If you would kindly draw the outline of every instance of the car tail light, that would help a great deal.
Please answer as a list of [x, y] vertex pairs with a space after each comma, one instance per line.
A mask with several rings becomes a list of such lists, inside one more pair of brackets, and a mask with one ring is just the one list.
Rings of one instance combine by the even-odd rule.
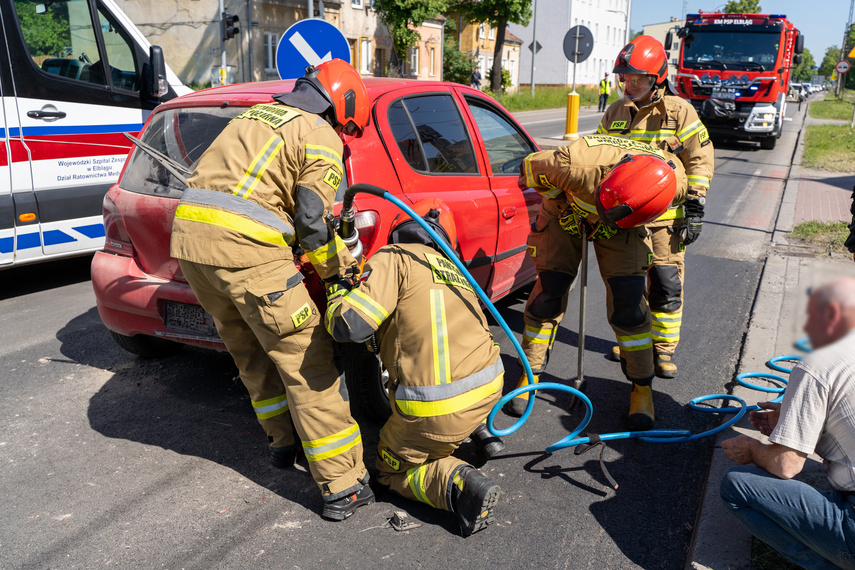
[[357, 213], [354, 220], [354, 224], [363, 247], [363, 252], [369, 252], [375, 241], [377, 236], [377, 228], [378, 217], [375, 212], [370, 211], [362, 211]]
[[118, 208], [108, 195], [105, 195], [103, 202], [103, 217], [105, 229], [105, 251], [118, 255], [129, 256], [133, 256], [134, 248], [120, 215]]

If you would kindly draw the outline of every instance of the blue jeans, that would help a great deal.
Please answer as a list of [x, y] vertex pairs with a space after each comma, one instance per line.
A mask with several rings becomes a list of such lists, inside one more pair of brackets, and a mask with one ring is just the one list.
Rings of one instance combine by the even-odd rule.
[[848, 495], [838, 492], [824, 492], [800, 481], [781, 479], [753, 465], [733, 467], [725, 473], [720, 488], [720, 494], [725, 506], [749, 532], [791, 561], [808, 569], [821, 568], [855, 568], [855, 495]]

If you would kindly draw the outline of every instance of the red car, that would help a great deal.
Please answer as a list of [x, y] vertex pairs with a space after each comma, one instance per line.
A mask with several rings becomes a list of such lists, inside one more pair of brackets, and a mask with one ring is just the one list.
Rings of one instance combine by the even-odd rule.
[[[491, 298], [497, 299], [535, 279], [534, 265], [527, 253], [526, 240], [541, 197], [531, 189], [521, 190], [517, 181], [523, 157], [539, 149], [521, 126], [494, 100], [472, 88], [458, 84], [383, 78], [366, 78], [371, 112], [371, 123], [360, 138], [344, 137], [345, 181], [341, 186], [339, 202], [348, 184], [363, 183], [377, 185], [411, 204], [425, 197], [440, 197], [450, 206], [456, 222], [463, 261]], [[119, 345], [137, 355], [151, 357], [170, 354], [185, 343], [225, 351], [209, 315], [202, 310], [181, 274], [177, 261], [169, 256], [170, 233], [175, 209], [184, 189], [182, 178], [191, 172], [197, 160], [230, 119], [249, 106], [271, 100], [271, 94], [292, 90], [294, 81], [274, 81], [219, 87], [185, 95], [158, 106], [145, 124], [138, 146], [131, 152], [119, 180], [104, 197], [105, 250], [96, 254], [92, 264], [92, 278], [99, 315]], [[379, 362], [366, 350], [347, 348], [344, 363], [352, 405], [379, 417], [389, 412]], [[385, 199], [361, 193], [355, 199], [356, 223], [367, 256], [386, 244], [391, 222], [400, 210]]]

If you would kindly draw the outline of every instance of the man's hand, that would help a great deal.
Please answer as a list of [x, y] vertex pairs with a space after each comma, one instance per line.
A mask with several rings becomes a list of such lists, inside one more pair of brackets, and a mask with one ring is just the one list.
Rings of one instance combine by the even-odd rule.
[[757, 405], [767, 411], [753, 411], [749, 413], [749, 421], [753, 427], [759, 431], [764, 435], [769, 436], [777, 424], [780, 416], [780, 403], [762, 402]]
[[738, 464], [743, 465], [749, 464], [754, 462], [752, 450], [754, 447], [761, 444], [754, 439], [745, 435], [739, 435], [739, 436], [722, 441], [721, 446], [728, 458]]
[[684, 205], [685, 213], [685, 217], [683, 225], [681, 229], [681, 241], [684, 246], [692, 243], [697, 240], [701, 233], [702, 229], [702, 219], [704, 216], [704, 209], [705, 199], [702, 195], [698, 197], [688, 197]]

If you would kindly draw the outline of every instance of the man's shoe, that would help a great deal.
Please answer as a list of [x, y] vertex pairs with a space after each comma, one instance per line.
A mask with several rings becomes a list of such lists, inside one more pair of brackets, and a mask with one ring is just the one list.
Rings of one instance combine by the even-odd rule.
[[620, 349], [618, 345], [614, 345], [616, 346], [613, 346], [611, 352], [607, 355], [608, 359], [613, 361], [616, 362], [620, 362]]
[[470, 437], [480, 448], [486, 457], [489, 459], [503, 450], [505, 446], [501, 438], [492, 434], [485, 424], [480, 424], [472, 433]]
[[673, 360], [673, 354], [663, 353], [655, 353], [654, 357], [655, 371], [655, 375], [661, 378], [672, 379], [677, 376], [677, 368], [676, 364]]
[[630, 399], [629, 422], [630, 431], [646, 431], [654, 428], [654, 410], [652, 396], [652, 388], [649, 386], [640, 386], [634, 383]]
[[335, 501], [329, 502], [325, 502], [323, 506], [322, 517], [334, 520], [343, 520], [351, 516], [358, 507], [376, 502], [372, 489], [367, 485], [363, 485], [360, 490]]
[[497, 502], [500, 492], [499, 486], [494, 483], [472, 466], [464, 465], [457, 469], [452, 477], [452, 509], [457, 517], [463, 537], [467, 537], [494, 522], [493, 509]]
[[[534, 392], [527, 392], [517, 397], [512, 399], [506, 404], [505, 411], [510, 415], [520, 417], [525, 411], [530, 396], [533, 396]], [[528, 377], [524, 371], [516, 387], [517, 388], [528, 385]], [[533, 375], [534, 384], [539, 382], [539, 375]]]
[[303, 455], [302, 447], [301, 443], [284, 447], [269, 447], [270, 462], [272, 466], [283, 469], [293, 467], [299, 456]]

